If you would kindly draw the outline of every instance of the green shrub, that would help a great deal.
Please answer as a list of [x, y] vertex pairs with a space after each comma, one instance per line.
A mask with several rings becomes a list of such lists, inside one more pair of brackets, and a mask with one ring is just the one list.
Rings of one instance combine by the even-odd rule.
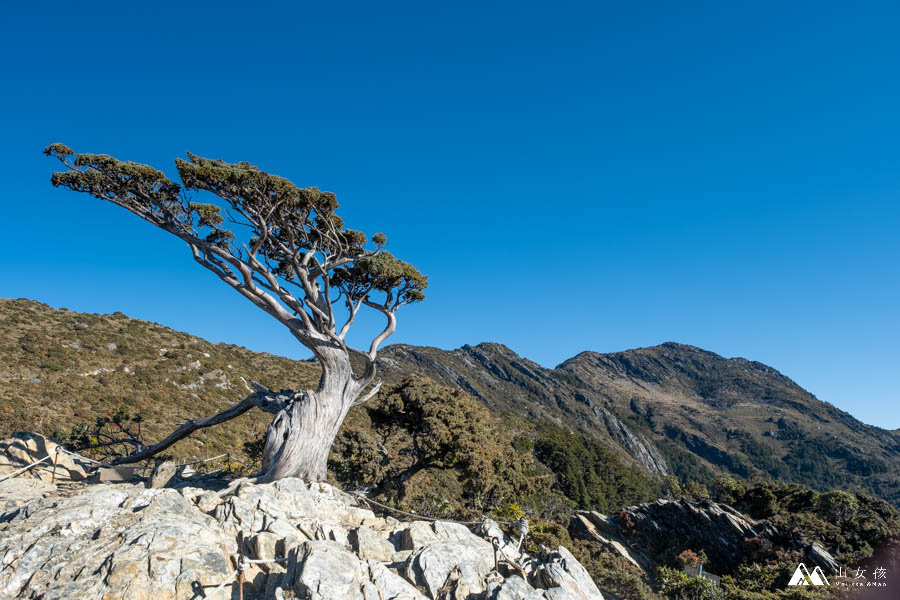
[[725, 591], [709, 579], [689, 576], [682, 571], [665, 567], [659, 567], [657, 574], [660, 593], [673, 600], [726, 600]]
[[713, 497], [716, 502], [722, 503], [733, 506], [746, 493], [746, 486], [739, 480], [732, 477], [722, 477], [716, 479], [713, 485]]
[[556, 473], [561, 490], [581, 508], [601, 511], [607, 513], [617, 508], [657, 498], [660, 491], [659, 484], [641, 471], [627, 465], [612, 451], [597, 441], [548, 422], [541, 422], [536, 425], [538, 437], [535, 447], [535, 456], [552, 471]]

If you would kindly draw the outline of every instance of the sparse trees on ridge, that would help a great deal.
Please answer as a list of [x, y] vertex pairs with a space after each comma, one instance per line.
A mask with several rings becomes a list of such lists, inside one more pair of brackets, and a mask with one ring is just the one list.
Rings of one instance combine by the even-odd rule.
[[[323, 370], [316, 390], [274, 392], [254, 382], [255, 391], [233, 407], [214, 416], [188, 421], [162, 441], [117, 459], [118, 463], [136, 462], [154, 455], [201, 428], [221, 423], [256, 407], [276, 415], [268, 429], [258, 481], [271, 481], [291, 476], [314, 480], [325, 480], [328, 452], [349, 409], [371, 398], [381, 386], [376, 379], [376, 357], [379, 346], [396, 330], [398, 308], [424, 299], [427, 278], [414, 267], [385, 251], [386, 237], [378, 232], [369, 239], [363, 233], [345, 227], [337, 213], [337, 196], [314, 187], [301, 188], [284, 178], [267, 173], [246, 162], [230, 163], [189, 154], [187, 159], [175, 159], [181, 183], [174, 183], [156, 168], [99, 154], [78, 154], [59, 143], [48, 146], [43, 153], [58, 158], [66, 168], [52, 175], [52, 185], [82, 192], [118, 205], [187, 243], [194, 260], [287, 328], [296, 339], [314, 354]], [[346, 336], [364, 307], [381, 313], [386, 323], [362, 354], [365, 366], [360, 373], [353, 373]], [[218, 200], [214, 203], [197, 202], [195, 196], [206, 191]]]

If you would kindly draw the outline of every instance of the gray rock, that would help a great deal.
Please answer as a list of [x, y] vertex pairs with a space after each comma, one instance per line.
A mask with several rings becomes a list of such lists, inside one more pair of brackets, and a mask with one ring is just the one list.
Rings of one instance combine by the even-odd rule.
[[394, 563], [405, 564], [411, 555], [413, 554], [414, 550], [400, 550], [391, 555], [390, 562]]
[[556, 551], [543, 559], [529, 575], [529, 582], [536, 588], [541, 588], [545, 589], [544, 596], [549, 600], [604, 600], [602, 595], [588, 572], [566, 548], [559, 546]]
[[413, 550], [439, 539], [435, 533], [431, 523], [426, 521], [415, 521], [410, 523], [402, 533], [400, 550]]
[[454, 574], [454, 585], [467, 587], [469, 593], [480, 593], [485, 591], [484, 579], [493, 569], [494, 564], [493, 549], [490, 543], [473, 536], [469, 539], [452, 541], [436, 541], [418, 549], [410, 556], [404, 568], [406, 578], [418, 586], [423, 587], [432, 599], [438, 598], [439, 591]]
[[432, 523], [431, 528], [438, 539], [452, 541], [465, 540], [474, 537], [471, 531], [464, 525], [457, 523], [442, 521], [436, 521]]
[[376, 590], [379, 595], [380, 600], [425, 600], [425, 597], [412, 585], [404, 579], [387, 568], [382, 564], [375, 560], [369, 559], [367, 563], [369, 573], [369, 577]]
[[325, 522], [319, 522], [315, 534], [315, 540], [331, 541], [336, 543], [343, 547], [349, 547], [349, 537], [347, 531], [341, 526], [333, 523]]
[[395, 547], [389, 541], [373, 530], [365, 526], [361, 526], [351, 531], [349, 537], [349, 541], [356, 554], [362, 559], [374, 559], [381, 562], [388, 562], [396, 551]]
[[284, 519], [276, 518], [266, 523], [265, 531], [276, 535], [279, 541], [277, 545], [277, 556], [282, 557], [286, 556], [289, 549], [295, 546], [297, 546], [310, 539], [288, 521]]
[[509, 560], [518, 560], [518, 542], [507, 536], [496, 522], [490, 519], [486, 519], [479, 525], [479, 532], [482, 537], [487, 540], [497, 539], [500, 544], [499, 553], [500, 551], [500, 557]]
[[7, 439], [0, 441], [0, 476], [14, 472], [32, 463], [49, 456], [50, 459], [17, 476], [16, 479], [38, 479], [49, 482], [53, 476], [53, 461], [55, 456], [56, 464], [56, 482], [75, 481], [83, 481], [87, 479], [91, 465], [87, 462], [63, 452], [57, 452], [58, 443], [49, 438], [36, 433], [24, 432], [17, 432]]
[[148, 488], [152, 488], [156, 489], [168, 487], [175, 482], [178, 470], [176, 463], [170, 461], [166, 461], [155, 465], [150, 477], [146, 484]]
[[247, 543], [249, 554], [253, 559], [266, 560], [272, 560], [278, 557], [277, 547], [283, 538], [271, 532], [263, 531], [249, 538]]
[[520, 575], [512, 575], [502, 582], [489, 584], [487, 592], [487, 600], [546, 600], [543, 592], [533, 589]]
[[618, 555], [627, 560], [635, 566], [649, 573], [651, 569], [651, 563], [647, 558], [627, 545], [607, 516], [595, 511], [582, 511], [573, 516], [570, 525], [570, 530], [576, 538], [586, 539], [598, 544], [608, 551]]
[[708, 568], [711, 573], [730, 572], [743, 561], [746, 548], [745, 539], [757, 537], [777, 541], [778, 531], [767, 521], [753, 521], [731, 507], [708, 500], [693, 502], [686, 499], [676, 500], [661, 500], [626, 508], [623, 517], [607, 517], [595, 512], [580, 512], [571, 519], [569, 530], [574, 537], [594, 541], [630, 560], [648, 572], [667, 556], [676, 555], [686, 548], [704, 551], [709, 558]]
[[368, 569], [361, 564], [357, 556], [334, 543], [327, 541], [310, 541], [291, 551], [288, 561], [288, 566], [283, 581], [283, 587], [291, 590], [301, 598], [309, 600], [363, 600], [362, 589], [364, 571], [368, 575]]
[[57, 490], [56, 486], [46, 481], [40, 479], [23, 477], [17, 477], [0, 482], [0, 514], [6, 513], [15, 508], [23, 505], [29, 501], [37, 498], [41, 498], [51, 494]]
[[[238, 585], [227, 580], [239, 562], [243, 565], [244, 598], [304, 598], [308, 600], [470, 600], [477, 597], [500, 600], [573, 599], [596, 598], [581, 566], [563, 549], [541, 559], [519, 556], [529, 577], [506, 579], [494, 569], [492, 544], [462, 525], [444, 522], [404, 522], [375, 516], [372, 511], [357, 506], [355, 498], [325, 483], [309, 484], [290, 478], [271, 484], [244, 484], [224, 500], [198, 487], [146, 488], [128, 483], [57, 488], [37, 479], [18, 477], [0, 485], [0, 505], [10, 508], [0, 519], [0, 598], [59, 600], [71, 598], [120, 598], [132, 600], [231, 599]], [[496, 524], [488, 524], [484, 535], [503, 536]], [[548, 589], [534, 590], [525, 580], [539, 582]], [[265, 562], [253, 565], [239, 559], [240, 555]], [[403, 540], [410, 546], [408, 550], [395, 549]], [[159, 468], [157, 480], [170, 470]]]
[[806, 563], [821, 567], [827, 573], [838, 573], [840, 568], [839, 562], [818, 542], [813, 542], [806, 550], [804, 559]]
[[0, 598], [41, 598], [47, 600], [74, 598], [189, 598], [194, 587], [217, 585], [230, 570], [230, 556], [238, 550], [234, 539], [223, 535], [217, 523], [197, 510], [175, 490], [147, 490], [131, 485], [107, 486], [97, 484], [70, 498], [44, 498], [30, 501], [0, 526]]

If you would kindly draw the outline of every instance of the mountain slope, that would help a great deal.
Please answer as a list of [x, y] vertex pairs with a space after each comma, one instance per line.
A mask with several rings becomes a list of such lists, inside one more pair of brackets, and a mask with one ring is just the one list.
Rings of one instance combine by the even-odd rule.
[[546, 419], [570, 425], [625, 450], [625, 454], [656, 474], [665, 475], [669, 472], [663, 456], [642, 434], [625, 425], [617, 415], [601, 402], [596, 402], [586, 395], [584, 387], [576, 378], [543, 367], [519, 356], [503, 345], [492, 343], [483, 343], [476, 346], [467, 345], [455, 350], [447, 351], [435, 348], [404, 345], [387, 346], [379, 355], [379, 366], [388, 379], [411, 373], [425, 375], [443, 384], [457, 387], [481, 399], [492, 409], [521, 416]]
[[[98, 417], [111, 417], [121, 407], [143, 418], [142, 428], [148, 440], [160, 440], [186, 419], [215, 414], [247, 396], [243, 380], [255, 379], [275, 389], [314, 385], [320, 372], [317, 365], [248, 350], [229, 344], [217, 344], [153, 323], [132, 319], [122, 314], [91, 314], [70, 312], [25, 299], [0, 299], [0, 439], [17, 430], [37, 431], [45, 434], [68, 433], [77, 425], [93, 423]], [[271, 416], [254, 410], [221, 426], [203, 430], [172, 448], [174, 456], [200, 458], [235, 449], [269, 424]]]
[[[900, 505], [900, 441], [896, 433], [869, 426], [819, 400], [770, 367], [741, 358], [728, 359], [694, 347], [671, 343], [610, 354], [582, 353], [548, 370], [499, 344], [485, 343], [452, 350], [404, 345], [387, 346], [378, 356], [383, 377], [391, 382], [418, 373], [471, 394], [499, 413], [553, 421], [606, 443], [634, 465], [658, 474], [709, 482], [718, 474], [761, 475], [823, 489], [840, 488], [867, 491]], [[58, 310], [31, 300], [0, 300], [0, 437], [17, 430], [37, 430], [51, 435], [114, 413], [122, 406], [144, 418], [145, 437], [158, 440], [185, 419], [213, 414], [243, 398], [247, 391], [241, 379], [256, 378], [274, 389], [314, 386], [320, 372], [315, 362], [295, 361], [226, 344], [216, 344], [155, 324], [128, 318], [123, 314], [95, 315]], [[270, 416], [253, 411], [232, 422], [203, 431], [173, 448], [177, 456], [203, 457], [238, 448], [268, 424]]]
[[817, 398], [771, 367], [741, 358], [728, 359], [695, 347], [672, 343], [608, 354], [584, 352], [551, 369], [545, 369], [498, 344], [486, 343], [450, 351], [401, 345], [390, 346], [381, 353], [382, 370], [399, 373], [414, 371], [468, 391], [496, 410], [549, 418], [614, 444], [653, 472], [709, 482], [716, 474], [730, 473], [744, 477], [760, 474], [784, 481], [800, 482], [820, 489], [841, 488], [866, 490], [896, 503], [900, 502], [900, 447], [895, 433], [865, 424]]

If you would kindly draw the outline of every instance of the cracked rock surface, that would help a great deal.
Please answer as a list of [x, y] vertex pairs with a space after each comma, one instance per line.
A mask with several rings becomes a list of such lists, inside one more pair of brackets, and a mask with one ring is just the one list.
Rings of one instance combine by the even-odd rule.
[[[485, 522], [478, 535], [462, 525], [445, 522], [405, 522], [379, 516], [359, 505], [356, 498], [326, 484], [287, 479], [270, 484], [244, 484], [223, 500], [206, 490], [191, 487], [152, 489], [133, 484], [89, 485], [66, 495], [55, 495], [53, 486], [42, 483], [38, 494], [14, 479], [0, 484], [0, 496], [22, 498], [0, 505], [0, 598], [165, 600], [209, 598], [215, 600], [238, 598], [240, 585], [244, 599], [371, 600], [602, 600], [601, 594], [583, 567], [562, 547], [537, 557], [514, 553], [516, 545], [493, 522]], [[501, 552], [496, 569], [491, 537], [498, 537]], [[240, 581], [235, 573], [240, 563]]]

